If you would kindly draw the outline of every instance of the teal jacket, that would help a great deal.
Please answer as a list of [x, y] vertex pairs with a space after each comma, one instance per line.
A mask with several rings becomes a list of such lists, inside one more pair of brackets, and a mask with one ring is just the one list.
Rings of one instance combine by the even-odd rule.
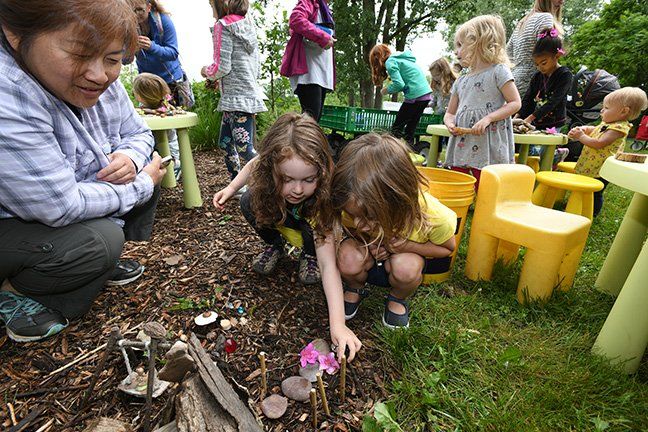
[[397, 52], [391, 55], [385, 62], [386, 70], [392, 82], [387, 87], [387, 91], [391, 94], [403, 91], [405, 99], [415, 99], [431, 92], [431, 89], [423, 71], [416, 63], [416, 59], [410, 51], [405, 51], [401, 53]]

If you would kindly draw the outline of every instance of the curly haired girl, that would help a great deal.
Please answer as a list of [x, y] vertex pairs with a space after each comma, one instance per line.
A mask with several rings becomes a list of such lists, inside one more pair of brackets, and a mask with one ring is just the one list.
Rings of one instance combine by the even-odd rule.
[[433, 62], [429, 67], [429, 71], [431, 76], [430, 82], [430, 86], [432, 90], [432, 100], [430, 104], [435, 114], [444, 114], [448, 105], [450, 97], [452, 85], [457, 80], [458, 75], [445, 57], [441, 57]]

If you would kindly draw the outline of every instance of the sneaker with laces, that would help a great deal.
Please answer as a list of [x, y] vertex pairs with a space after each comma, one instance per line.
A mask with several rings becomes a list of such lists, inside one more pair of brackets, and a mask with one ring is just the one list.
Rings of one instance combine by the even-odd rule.
[[321, 276], [316, 257], [305, 253], [301, 253], [299, 261], [299, 265], [298, 276], [303, 285], [307, 285], [318, 284], [321, 280]]
[[58, 333], [68, 326], [68, 320], [58, 312], [50, 309], [27, 297], [9, 292], [0, 291], [0, 320], [4, 322], [8, 337], [17, 342], [29, 342], [38, 341]]
[[[385, 304], [385, 308], [382, 319], [383, 324], [388, 328], [392, 329], [403, 328], [409, 328], [409, 304], [406, 300], [400, 299], [390, 294], [386, 296]], [[405, 314], [397, 314], [389, 309], [389, 301], [401, 304], [405, 307]]]
[[273, 245], [267, 247], [264, 251], [255, 258], [253, 262], [253, 270], [258, 273], [262, 275], [268, 275], [272, 273], [275, 269], [279, 261], [284, 255], [283, 246], [277, 246]]
[[145, 268], [135, 260], [119, 260], [112, 274], [106, 284], [109, 286], [121, 286], [134, 281], [140, 277], [143, 273]]

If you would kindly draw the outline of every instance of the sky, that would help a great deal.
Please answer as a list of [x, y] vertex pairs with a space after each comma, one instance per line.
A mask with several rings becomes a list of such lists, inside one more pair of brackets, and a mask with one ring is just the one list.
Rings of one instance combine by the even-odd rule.
[[[177, 33], [180, 52], [180, 59], [185, 71], [191, 80], [201, 80], [200, 71], [201, 67], [211, 63], [213, 54], [212, 39], [209, 29], [214, 22], [208, 0], [162, 0], [162, 3], [171, 14]], [[447, 45], [443, 40], [440, 32], [436, 32], [417, 39], [408, 47], [417, 59], [417, 62], [426, 72], [430, 63], [447, 52]], [[280, 0], [283, 9], [290, 10], [295, 6], [297, 0]], [[280, 10], [267, 10], [268, 14], [280, 13]], [[289, 38], [286, 34], [286, 43]]]

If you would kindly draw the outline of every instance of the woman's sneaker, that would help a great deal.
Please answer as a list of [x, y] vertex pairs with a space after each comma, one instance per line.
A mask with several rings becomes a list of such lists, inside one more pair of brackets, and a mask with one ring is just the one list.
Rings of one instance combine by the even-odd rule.
[[284, 255], [283, 246], [269, 246], [260, 254], [253, 260], [253, 270], [258, 273], [262, 275], [268, 275], [272, 273], [275, 269], [279, 261]]
[[125, 285], [136, 280], [143, 274], [145, 267], [135, 260], [119, 260], [109, 279], [105, 284], [109, 286], [120, 286]]
[[305, 285], [310, 285], [319, 283], [321, 280], [321, 276], [316, 257], [305, 253], [301, 253], [299, 261], [299, 266], [298, 275], [301, 282]]
[[[385, 326], [391, 329], [404, 328], [409, 328], [409, 303], [405, 300], [397, 298], [390, 294], [386, 296], [384, 315], [383, 313], [382, 321]], [[389, 302], [393, 302], [401, 304], [405, 307], [405, 314], [397, 314], [389, 309]]]
[[39, 341], [62, 331], [68, 324], [68, 320], [58, 312], [50, 309], [27, 297], [9, 292], [0, 291], [0, 320], [4, 322], [8, 336], [13, 340], [19, 342], [28, 342]]

